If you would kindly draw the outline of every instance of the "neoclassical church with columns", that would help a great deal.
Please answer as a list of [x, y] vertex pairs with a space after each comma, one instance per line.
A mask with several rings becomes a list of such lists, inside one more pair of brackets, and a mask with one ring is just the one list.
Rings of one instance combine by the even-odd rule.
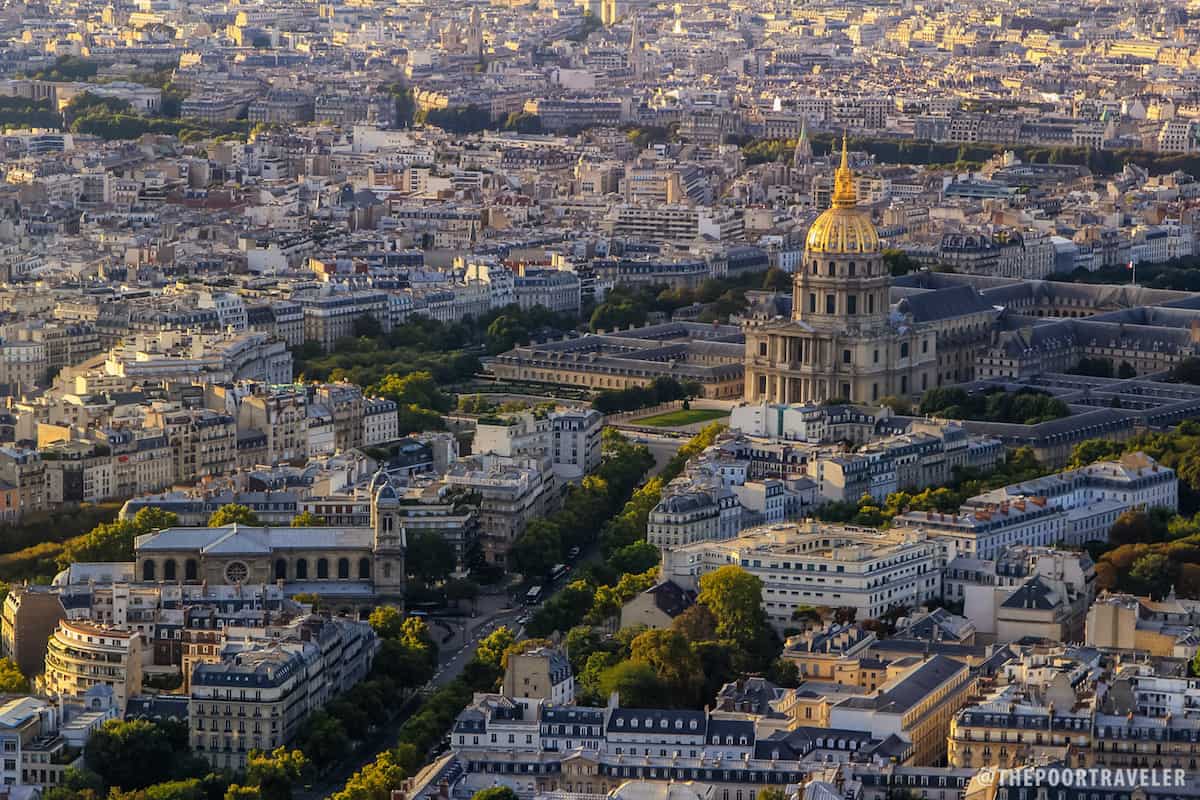
[[215, 585], [282, 584], [287, 594], [311, 594], [319, 596], [324, 606], [332, 610], [350, 612], [369, 610], [379, 603], [403, 604], [406, 578], [405, 558], [406, 542], [398, 492], [381, 472], [371, 481], [371, 527], [256, 527], [234, 524], [216, 528], [174, 527], [141, 536], [135, 540], [135, 574], [137, 581], [200, 583]]
[[858, 207], [855, 183], [844, 138], [840, 165], [836, 171], [831, 207], [818, 216], [808, 231], [802, 263], [795, 268], [790, 320], [770, 315], [754, 317], [745, 326], [745, 399], [749, 402], [792, 403], [819, 403], [832, 398], [866, 404], [888, 396], [916, 396], [936, 385], [938, 356], [935, 330], [890, 307], [891, 274], [883, 259], [879, 236], [868, 212]]

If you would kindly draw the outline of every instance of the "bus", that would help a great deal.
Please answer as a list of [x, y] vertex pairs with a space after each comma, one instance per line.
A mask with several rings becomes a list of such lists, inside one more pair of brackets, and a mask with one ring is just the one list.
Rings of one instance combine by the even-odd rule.
[[557, 564], [552, 568], [550, 577], [551, 581], [557, 581], [566, 575], [570, 568], [564, 564]]
[[543, 593], [543, 587], [539, 585], [533, 587], [526, 592], [525, 601], [525, 605], [536, 605], [541, 601]]

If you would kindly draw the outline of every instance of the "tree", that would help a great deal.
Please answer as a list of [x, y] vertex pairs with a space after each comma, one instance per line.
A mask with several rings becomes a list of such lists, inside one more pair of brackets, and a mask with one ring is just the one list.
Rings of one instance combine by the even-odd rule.
[[1078, 468], [1099, 461], [1119, 457], [1122, 453], [1124, 448], [1122, 443], [1104, 439], [1090, 439], [1073, 446], [1070, 468]]
[[506, 786], [494, 786], [475, 792], [470, 800], [518, 800], [516, 793], [510, 788]]
[[330, 800], [390, 800], [392, 790], [399, 788], [406, 776], [404, 770], [397, 761], [396, 754], [391, 751], [383, 751], [376, 760], [364, 766], [349, 779], [342, 790], [331, 795]]
[[250, 786], [244, 786], [237, 784], [231, 784], [226, 791], [224, 796], [224, 800], [258, 800], [259, 796], [259, 792], [258, 787]]
[[610, 565], [618, 572], [625, 574], [641, 574], [654, 567], [659, 563], [660, 555], [657, 547], [644, 540], [640, 540], [624, 547], [620, 548], [613, 552], [609, 559]]
[[1200, 357], [1190, 357], [1185, 359], [1173, 367], [1170, 372], [1170, 379], [1175, 382], [1200, 385]]
[[690, 642], [710, 641], [716, 638], [716, 620], [712, 613], [706, 606], [699, 604], [694, 604], [676, 617], [672, 624], [672, 629], [677, 631], [685, 637]]
[[348, 752], [349, 744], [346, 731], [342, 723], [324, 710], [316, 710], [304, 722], [297, 736], [296, 743], [310, 760], [319, 766], [327, 766], [338, 761]]
[[1130, 576], [1141, 583], [1147, 591], [1160, 596], [1164, 594], [1164, 585], [1170, 581], [1170, 563], [1165, 554], [1159, 553], [1147, 553], [1136, 560], [1130, 571]]
[[763, 280], [762, 289], [769, 291], [778, 291], [785, 292], [791, 289], [792, 283], [791, 275], [776, 267], [772, 267], [767, 270]]
[[676, 704], [682, 707], [693, 705], [699, 700], [698, 693], [704, 682], [701, 665], [695, 653], [690, 648], [688, 640], [675, 630], [647, 630], [636, 637], [631, 643], [630, 659], [635, 662], [644, 663], [652, 667], [659, 678], [668, 686]]
[[432, 373], [428, 371], [416, 371], [403, 376], [388, 373], [373, 389], [374, 393], [403, 405], [415, 405], [421, 408], [444, 413], [451, 410], [451, 399], [441, 391]]
[[700, 590], [697, 600], [711, 611], [716, 622], [716, 631], [719, 636], [744, 646], [756, 640], [768, 624], [762, 602], [762, 580], [736, 565], [728, 565], [700, 577]]
[[527, 580], [539, 580], [548, 574], [553, 565], [560, 561], [562, 554], [562, 532], [552, 519], [539, 518], [531, 521], [513, 543], [510, 555], [514, 564]]
[[309, 511], [304, 511], [292, 518], [291, 527], [295, 528], [312, 527], [325, 527], [327, 523], [325, 519], [316, 515]]
[[1129, 544], [1137, 544], [1161, 541], [1166, 535], [1165, 522], [1160, 526], [1156, 520], [1148, 513], [1138, 510], [1130, 510], [1121, 513], [1110, 529], [1109, 536], [1109, 544], [1114, 547]]
[[409, 574], [428, 584], [439, 582], [447, 578], [454, 568], [456, 559], [453, 546], [436, 531], [426, 531], [411, 532], [408, 539], [408, 547], [406, 553], [406, 563]]
[[260, 521], [251, 509], [244, 505], [238, 504], [225, 504], [217, 509], [210, 517], [208, 521], [208, 527], [213, 528], [234, 524], [250, 526], [260, 526]]
[[0, 694], [24, 694], [29, 692], [29, 683], [27, 679], [20, 671], [17, 665], [10, 657], [0, 658]]
[[884, 397], [879, 400], [879, 405], [891, 409], [896, 415], [907, 416], [912, 414], [912, 405], [907, 401], [898, 397], [889, 395]]
[[129, 790], [138, 789], [167, 780], [171, 775], [172, 763], [177, 754], [167, 733], [162, 727], [146, 720], [110, 720], [90, 736], [84, 754], [87, 768], [101, 777], [106, 785]]
[[539, 134], [543, 132], [542, 122], [539, 115], [526, 112], [511, 112], [507, 118], [504, 125], [504, 130], [511, 131], [515, 131], [522, 134]]
[[404, 618], [402, 613], [395, 606], [379, 606], [372, 611], [368, 618], [368, 623], [380, 639], [400, 639]]
[[598, 686], [601, 697], [609, 697], [614, 691], [618, 694], [622, 707], [663, 707], [669, 693], [668, 688], [649, 664], [632, 661], [622, 661], [604, 670], [599, 677]]
[[299, 783], [301, 775], [308, 769], [308, 760], [300, 750], [289, 750], [285, 747], [280, 747], [270, 753], [253, 751], [248, 755], [246, 767], [246, 779], [259, 788], [262, 800], [291, 800], [293, 785]]
[[134, 526], [140, 531], [145, 533], [177, 526], [179, 522], [178, 515], [156, 506], [148, 506], [139, 510], [133, 517]]

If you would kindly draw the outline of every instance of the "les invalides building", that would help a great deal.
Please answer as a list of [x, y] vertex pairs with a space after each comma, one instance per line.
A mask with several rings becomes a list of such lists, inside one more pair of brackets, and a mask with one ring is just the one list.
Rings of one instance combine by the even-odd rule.
[[804, 257], [794, 276], [791, 318], [756, 319], [746, 324], [745, 397], [749, 403], [815, 403], [835, 399], [867, 404], [888, 396], [917, 396], [937, 383], [937, 350], [936, 331], [889, 307], [890, 273], [883, 259], [878, 235], [868, 212], [858, 208], [854, 178], [843, 139], [841, 164], [836, 172], [831, 206], [814, 221], [807, 235]]

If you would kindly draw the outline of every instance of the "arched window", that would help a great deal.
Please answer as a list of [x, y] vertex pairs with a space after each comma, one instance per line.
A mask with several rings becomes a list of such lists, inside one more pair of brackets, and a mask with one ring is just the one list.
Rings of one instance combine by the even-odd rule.
[[278, 559], [275, 561], [274, 576], [276, 580], [286, 580], [287, 574], [287, 563], [285, 559]]
[[317, 579], [328, 579], [329, 575], [329, 566], [327, 558], [320, 558], [317, 562]]
[[198, 565], [195, 559], [187, 559], [184, 566], [185, 576], [185, 580], [192, 581], [197, 580], [198, 576]]
[[156, 567], [155, 562], [151, 560], [148, 560], [143, 563], [143, 580], [148, 581], [152, 581], [156, 579]]
[[297, 580], [306, 580], [308, 577], [308, 564], [306, 559], [301, 558], [296, 561], [295, 568], [295, 575]]
[[828, 266], [828, 276], [836, 276], [836, 266], [835, 262], [830, 262]]
[[339, 579], [350, 579], [350, 561], [346, 558], [339, 558], [337, 565], [337, 575]]
[[358, 578], [361, 580], [369, 580], [371, 576], [371, 562], [369, 558], [364, 557], [359, 560], [358, 571]]
[[163, 579], [167, 581], [174, 581], [176, 578], [176, 571], [177, 567], [175, 559], [168, 559], [164, 562]]

